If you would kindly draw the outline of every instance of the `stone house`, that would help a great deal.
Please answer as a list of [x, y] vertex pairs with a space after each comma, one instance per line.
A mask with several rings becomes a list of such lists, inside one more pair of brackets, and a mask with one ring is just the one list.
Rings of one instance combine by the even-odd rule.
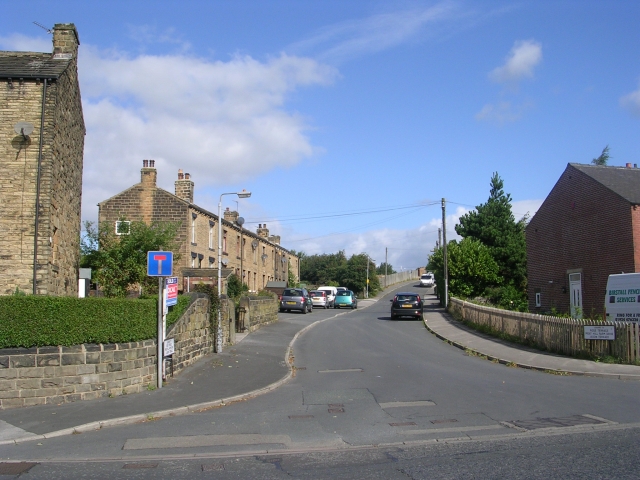
[[[299, 258], [280, 245], [280, 236], [270, 235], [266, 224], [260, 224], [254, 233], [237, 224], [238, 212], [225, 209], [221, 224], [217, 215], [193, 203], [194, 197], [194, 183], [189, 173], [184, 173], [180, 170], [175, 181], [175, 194], [156, 186], [157, 174], [154, 160], [143, 160], [140, 182], [108, 199], [99, 203], [99, 222], [118, 222], [123, 219], [150, 222], [179, 222], [178, 239], [180, 258], [174, 266], [174, 274], [179, 277], [180, 291], [187, 292], [198, 282], [217, 284], [217, 257], [218, 229], [222, 228], [222, 246], [223, 280], [233, 273], [241, 276], [251, 291], [260, 291], [270, 280], [287, 280], [289, 266], [297, 279]], [[223, 292], [227, 291], [223, 284]]]
[[571, 312], [573, 316], [580, 318], [603, 314], [607, 279], [610, 274], [640, 272], [640, 169], [629, 164], [624, 167], [585, 165], [570, 163], [526, 228], [528, 288], [529, 311], [543, 313], [555, 309], [559, 312]]
[[27, 293], [54, 295], [76, 295], [78, 288], [78, 270], [81, 223], [81, 205], [83, 156], [85, 129], [77, 71], [77, 58], [79, 42], [78, 32], [73, 24], [56, 24], [53, 28], [53, 53], [18, 52], [0, 51], [0, 185], [3, 193], [0, 208], [0, 294], [10, 294], [17, 289]]

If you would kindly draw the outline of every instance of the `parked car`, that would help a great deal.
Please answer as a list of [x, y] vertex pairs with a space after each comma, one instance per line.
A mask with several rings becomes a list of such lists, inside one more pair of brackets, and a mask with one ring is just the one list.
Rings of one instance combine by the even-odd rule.
[[321, 286], [317, 288], [317, 290], [326, 292], [330, 303], [330, 307], [335, 305], [335, 299], [337, 292], [337, 288], [332, 286]]
[[286, 288], [283, 292], [280, 302], [280, 312], [295, 310], [299, 310], [304, 314], [313, 310], [313, 303], [308, 291], [303, 288]]
[[347, 291], [350, 290], [346, 287], [336, 287], [338, 292], [341, 291]]
[[435, 284], [435, 279], [433, 274], [431, 273], [426, 273], [421, 276], [420, 281], [420, 285], [424, 287], [433, 287]]
[[326, 291], [314, 290], [309, 292], [314, 307], [321, 307], [326, 309], [330, 307], [330, 303], [329, 298]]
[[352, 291], [348, 290], [342, 290], [337, 293], [335, 301], [334, 308], [349, 307], [353, 309], [357, 309], [357, 297]]
[[402, 316], [412, 316], [419, 319], [422, 318], [423, 312], [423, 303], [419, 294], [411, 292], [398, 292], [390, 302], [392, 302], [391, 309], [391, 318], [395, 319]]

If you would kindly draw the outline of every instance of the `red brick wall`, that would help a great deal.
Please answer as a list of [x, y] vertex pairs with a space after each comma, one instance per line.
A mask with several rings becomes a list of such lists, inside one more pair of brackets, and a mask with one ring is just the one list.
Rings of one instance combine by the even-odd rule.
[[[553, 308], [562, 313], [570, 310], [568, 270], [582, 271], [582, 294], [584, 318], [603, 313], [604, 299], [608, 274], [634, 271], [640, 254], [634, 246], [634, 237], [640, 238], [640, 211], [634, 212], [628, 202], [587, 175], [569, 165], [526, 228], [529, 308], [531, 312], [540, 313], [548, 312]], [[541, 294], [542, 307], [535, 307], [535, 293], [538, 288]]]

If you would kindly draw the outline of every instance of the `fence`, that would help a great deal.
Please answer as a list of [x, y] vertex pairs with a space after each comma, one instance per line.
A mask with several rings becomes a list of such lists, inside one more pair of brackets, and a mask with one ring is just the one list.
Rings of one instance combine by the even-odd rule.
[[399, 272], [389, 275], [379, 275], [378, 277], [381, 287], [384, 288], [394, 284], [412, 280], [416, 280], [420, 278], [419, 270], [410, 270]]
[[[494, 331], [501, 332], [517, 338], [538, 348], [565, 355], [599, 357], [610, 356], [619, 358], [625, 363], [636, 363], [640, 358], [640, 326], [636, 323], [610, 322], [596, 322], [589, 320], [563, 318], [511, 311], [478, 305], [455, 298], [450, 298], [449, 311], [455, 316], [473, 324], [490, 327]], [[584, 326], [595, 325], [615, 326], [615, 340], [585, 340], [584, 335]]]

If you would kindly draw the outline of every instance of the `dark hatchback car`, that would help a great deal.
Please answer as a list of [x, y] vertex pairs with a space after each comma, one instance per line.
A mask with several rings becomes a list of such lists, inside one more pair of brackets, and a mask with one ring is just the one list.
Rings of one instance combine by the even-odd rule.
[[299, 310], [304, 314], [313, 310], [313, 303], [308, 291], [303, 288], [288, 288], [283, 291], [280, 301], [280, 312], [295, 310]]
[[419, 294], [411, 292], [398, 292], [392, 300], [391, 311], [391, 319], [396, 319], [402, 316], [412, 316], [419, 319], [422, 318], [423, 312], [423, 303]]

